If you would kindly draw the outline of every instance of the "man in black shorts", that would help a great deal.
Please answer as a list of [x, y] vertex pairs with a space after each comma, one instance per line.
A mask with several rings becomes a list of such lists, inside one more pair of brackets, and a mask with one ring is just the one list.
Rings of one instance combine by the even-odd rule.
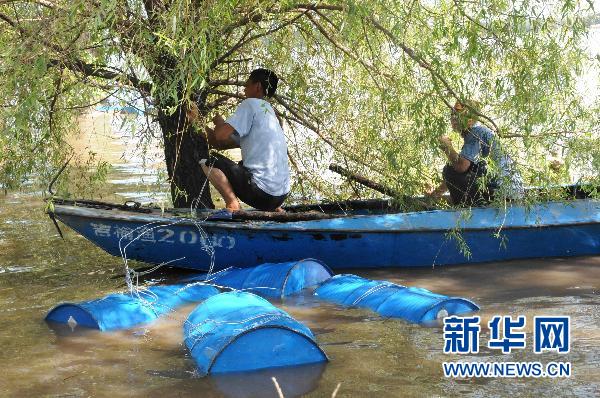
[[200, 161], [202, 168], [212, 185], [217, 189], [224, 199], [228, 210], [235, 211], [240, 209], [238, 198], [251, 206], [263, 211], [281, 211], [280, 207], [290, 191], [290, 178], [287, 154], [287, 146], [283, 131], [272, 107], [263, 97], [272, 97], [277, 87], [278, 79], [274, 72], [266, 69], [255, 69], [250, 75], [245, 85], [244, 92], [246, 99], [241, 102], [235, 113], [225, 121], [220, 115], [214, 116], [215, 129], [206, 128], [209, 145], [217, 149], [228, 149], [241, 147], [242, 161], [238, 164], [219, 154]]
[[[267, 211], [280, 211], [280, 207], [288, 194], [276, 196], [268, 194], [258, 187], [252, 179], [252, 174], [247, 168], [243, 166], [243, 162], [237, 163], [226, 157], [218, 153], [213, 153], [208, 161], [202, 162], [204, 171], [205, 168], [212, 169], [211, 174], [217, 174], [221, 171], [227, 181], [231, 186], [235, 201], [235, 196], [245, 203], [257, 209]], [[209, 179], [225, 199], [226, 197], [209, 175]], [[239, 209], [239, 202], [237, 208], [228, 204], [226, 200], [226, 208], [233, 211]], [[230, 192], [226, 190], [226, 194]]]

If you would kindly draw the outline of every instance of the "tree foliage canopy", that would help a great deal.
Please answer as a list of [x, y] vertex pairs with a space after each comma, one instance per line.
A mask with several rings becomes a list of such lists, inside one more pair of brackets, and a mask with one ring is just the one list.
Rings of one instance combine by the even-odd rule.
[[[129, 125], [134, 133], [144, 138], [161, 131], [174, 198], [180, 190], [195, 196], [190, 180], [177, 179], [177, 172], [189, 172], [197, 153], [185, 152], [191, 143], [202, 143], [203, 125], [213, 112], [229, 113], [241, 98], [240, 89], [249, 71], [258, 66], [274, 69], [282, 79], [272, 103], [285, 122], [295, 179], [294, 192], [300, 197], [368, 194], [336, 187], [324, 170], [332, 160], [408, 195], [419, 194], [437, 179], [444, 159], [438, 149], [437, 138], [449, 132], [448, 111], [456, 100], [474, 99], [483, 105], [479, 119], [499, 134], [504, 148], [516, 158], [528, 184], [564, 183], [569, 171], [581, 180], [598, 182], [600, 172], [599, 99], [576, 90], [579, 75], [598, 65], [598, 60], [590, 59], [583, 46], [593, 10], [588, 3], [569, 0], [465, 0], [393, 1], [389, 0], [308, 2], [248, 0], [127, 0], [0, 0], [0, 184], [13, 189], [32, 177], [46, 182], [72, 151], [66, 143], [81, 110], [112, 95], [130, 102], [143, 109], [147, 122]], [[197, 104], [203, 118], [198, 125], [190, 125], [184, 116], [192, 101]], [[563, 173], [550, 172], [550, 153], [560, 153], [565, 160]]]

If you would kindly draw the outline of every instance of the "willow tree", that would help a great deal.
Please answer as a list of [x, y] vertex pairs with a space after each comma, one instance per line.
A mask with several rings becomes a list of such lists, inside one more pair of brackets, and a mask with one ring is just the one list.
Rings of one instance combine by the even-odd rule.
[[[241, 98], [239, 89], [251, 69], [260, 66], [271, 68], [283, 78], [273, 103], [280, 117], [285, 120], [291, 160], [295, 173], [295, 193], [318, 192], [327, 196], [336, 193], [322, 171], [332, 160], [409, 195], [422, 192], [436, 177], [441, 159], [437, 150], [437, 138], [448, 131], [448, 110], [455, 101], [470, 98], [485, 104], [479, 119], [498, 133], [505, 147], [517, 157], [530, 184], [550, 180], [548, 154], [558, 149], [564, 152], [567, 167], [576, 168], [581, 179], [596, 180], [600, 169], [597, 102], [582, 98], [576, 88], [577, 76], [593, 65], [581, 43], [587, 32], [586, 22], [593, 12], [587, 2], [511, 0], [351, 1], [310, 2], [246, 0], [196, 1], [182, 0], [0, 0], [0, 183], [11, 188], [34, 176], [45, 181], [70, 154], [66, 139], [73, 129], [77, 113], [109, 96], [119, 96], [143, 109], [149, 122], [130, 126], [139, 135], [161, 134], [174, 205], [186, 206], [198, 197], [207, 206], [213, 205], [197, 163], [209, 151], [202, 128], [213, 112], [229, 113]], [[198, 123], [189, 123], [185, 113], [194, 103], [202, 115]]]

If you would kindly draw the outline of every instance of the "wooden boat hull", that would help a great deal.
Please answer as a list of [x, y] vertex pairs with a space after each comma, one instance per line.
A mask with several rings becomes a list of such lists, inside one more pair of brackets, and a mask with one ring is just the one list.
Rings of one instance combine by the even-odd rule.
[[505, 210], [492, 208], [475, 208], [470, 211], [446, 210], [380, 215], [367, 215], [319, 220], [282, 223], [265, 222], [204, 221], [197, 219], [165, 216], [156, 211], [149, 214], [134, 213], [121, 210], [93, 209], [75, 206], [55, 205], [52, 215], [110, 254], [146, 262], [202, 270], [208, 270], [214, 260], [214, 271], [231, 266], [247, 267], [266, 262], [285, 262], [310, 257], [319, 259], [334, 269], [428, 266], [486, 262], [528, 258], [594, 255], [600, 254], [600, 201], [585, 199], [566, 203], [550, 202], [529, 207], [513, 206]]

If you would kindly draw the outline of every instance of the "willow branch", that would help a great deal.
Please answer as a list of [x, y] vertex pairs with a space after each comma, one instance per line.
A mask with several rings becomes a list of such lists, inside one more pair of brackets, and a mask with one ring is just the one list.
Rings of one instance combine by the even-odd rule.
[[[369, 20], [373, 25], [377, 29], [383, 33], [387, 37], [396, 45], [401, 48], [403, 52], [420, 66], [428, 71], [432, 77], [442, 83], [447, 92], [458, 101], [461, 101], [461, 97], [456, 93], [446, 79], [442, 76], [426, 61], [413, 49], [409, 47], [404, 43], [396, 38], [391, 32], [380, 24], [375, 17], [370, 17]], [[476, 109], [474, 109], [467, 104], [465, 104], [473, 113], [490, 122], [496, 131], [500, 130], [493, 119], [481, 113]]]
[[8, 4], [13, 3], [30, 3], [40, 5], [49, 9], [53, 9], [57, 8], [56, 4], [52, 3], [51, 1], [45, 0], [2, 0], [1, 2], [0, 0], [0, 5]]
[[[53, 59], [48, 62], [48, 67], [64, 67], [74, 72], [78, 72], [82, 73], [86, 76], [101, 78], [109, 80], [124, 80], [128, 82], [137, 89], [150, 93], [152, 88], [151, 84], [139, 80], [137, 77], [109, 70], [106, 66], [87, 63], [78, 59], [71, 59], [67, 56], [64, 60]], [[21, 35], [33, 38], [41, 43], [48, 48], [55, 51], [60, 54], [64, 54], [65, 50], [59, 46], [44, 39], [36, 35], [32, 35], [16, 22], [6, 15], [0, 12], [0, 19], [4, 21], [17, 30]]]
[[63, 69], [61, 69], [60, 74], [55, 84], [55, 93], [52, 98], [49, 108], [49, 120], [48, 124], [50, 133], [52, 133], [54, 125], [54, 116], [56, 104], [61, 90], [61, 86], [63, 81]]
[[215, 89], [212, 89], [208, 90], [209, 95], [210, 94], [214, 94], [224, 96], [226, 96], [230, 98], [245, 99], [246, 97], [240, 94], [234, 93], [229, 92]]
[[[288, 158], [294, 170], [299, 174], [301, 174], [301, 172], [294, 158], [288, 150]], [[300, 191], [304, 201], [306, 201], [307, 196], [304, 187], [303, 181], [301, 178], [299, 182]]]
[[225, 60], [231, 55], [238, 49], [243, 46], [244, 41], [249, 34], [251, 33], [251, 29], [247, 28], [241, 36], [239, 40], [228, 50], [222, 55], [213, 61], [209, 67], [209, 69], [213, 69], [217, 66], [223, 61]]
[[17, 29], [22, 33], [20, 26], [19, 28], [16, 22], [12, 21], [13, 20], [6, 15], [2, 13], [0, 13], [0, 19], [3, 20], [13, 27]]
[[244, 86], [244, 82], [238, 80], [228, 79], [219, 79], [217, 80], [213, 80], [208, 83], [209, 87], [228, 86], [235, 86], [242, 87]]
[[309, 3], [307, 4], [296, 4], [281, 8], [274, 7], [261, 12], [253, 10], [246, 14], [246, 16], [239, 20], [224, 28], [223, 33], [227, 34], [236, 29], [242, 26], [244, 26], [252, 22], [257, 23], [263, 20], [268, 14], [280, 14], [288, 12], [301, 10], [305, 11], [328, 10], [343, 11], [345, 7], [318, 3]]
[[313, 12], [332, 26], [336, 31], [340, 31], [341, 30], [339, 26], [332, 21], [328, 16], [319, 10], [313, 10]]
[[79, 72], [88, 77], [95, 77], [110, 80], [123, 80], [129, 83], [135, 88], [148, 94], [151, 92], [152, 86], [150, 83], [139, 80], [136, 76], [130, 75], [120, 72], [113, 71], [105, 66], [86, 63], [80, 60], [50, 60], [47, 66], [59, 67], [63, 66], [74, 72]]
[[225, 103], [230, 99], [234, 97], [232, 97], [227, 95], [224, 95], [207, 104], [206, 105], [206, 109], [211, 110], [209, 109], [214, 109]]
[[373, 166], [373, 163], [369, 164], [351, 154], [346, 152], [339, 147], [331, 138], [326, 136], [318, 126], [316, 126], [301, 115], [300, 115], [298, 111], [285, 102], [282, 98], [277, 95], [276, 94], [273, 98], [282, 106], [296, 118], [300, 124], [314, 132], [320, 138], [332, 148], [339, 153], [349, 157], [353, 161], [379, 173], [383, 175], [383, 171], [379, 170]]
[[272, 34], [292, 24], [302, 17], [303, 15], [307, 14], [308, 10], [305, 11], [297, 15], [291, 19], [287, 21], [280, 24], [274, 28], [268, 30], [264, 32], [251, 36], [246, 39], [248, 31], [247, 30], [238, 43], [229, 49], [227, 52], [211, 63], [210, 69], [214, 69], [218, 65], [242, 47], [253, 41], [258, 39]]
[[119, 90], [119, 89], [116, 90], [112, 92], [111, 92], [107, 95], [96, 101], [95, 102], [83, 105], [77, 105], [61, 108], [57, 108], [56, 110], [64, 111], [69, 110], [86, 109], [99, 104], [111, 97], [115, 95]]
[[314, 18], [311, 14], [307, 14], [307, 17], [311, 22], [324, 37], [335, 47], [341, 51], [347, 56], [357, 62], [361, 65], [370, 73], [374, 72], [382, 75], [388, 78], [392, 78], [391, 75], [384, 72], [380, 72], [376, 71], [374, 67], [368, 64], [362, 59], [356, 55], [352, 54], [351, 50], [344, 46], [340, 43], [336, 41], [330, 33], [317, 21]]

